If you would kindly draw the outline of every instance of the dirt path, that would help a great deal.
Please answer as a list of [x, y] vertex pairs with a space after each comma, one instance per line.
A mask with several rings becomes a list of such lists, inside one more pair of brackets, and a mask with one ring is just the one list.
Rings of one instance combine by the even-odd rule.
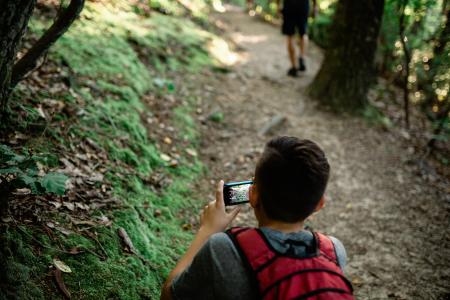
[[[201, 99], [203, 99], [203, 115], [219, 110], [225, 114], [222, 122], [203, 121], [202, 157], [208, 168], [210, 178], [230, 180], [243, 180], [252, 176], [255, 162], [269, 136], [259, 137], [256, 133], [275, 115], [280, 114], [288, 118], [288, 122], [273, 135], [292, 135], [313, 140], [322, 146], [327, 154], [332, 168], [332, 174], [327, 193], [328, 202], [326, 208], [310, 221], [313, 228], [335, 236], [342, 240], [347, 249], [349, 261], [346, 270], [353, 282], [359, 299], [442, 299], [450, 294], [450, 266], [449, 203], [448, 186], [438, 189], [435, 183], [424, 180], [418, 173], [416, 164], [407, 162], [412, 158], [405, 156], [406, 151], [401, 139], [394, 133], [387, 133], [375, 128], [368, 127], [362, 120], [330, 114], [317, 109], [314, 102], [305, 96], [305, 87], [311, 82], [321, 63], [322, 55], [315, 46], [311, 45], [307, 62], [308, 72], [298, 79], [292, 79], [285, 76], [288, 65], [285, 53], [285, 43], [277, 28], [259, 21], [237, 11], [229, 11], [217, 17], [217, 24], [225, 29], [226, 34], [239, 48], [240, 60], [229, 74], [214, 74], [203, 80]], [[240, 214], [238, 223], [254, 224], [254, 219], [250, 211]], [[203, 181], [200, 185], [209, 194], [212, 183]]]

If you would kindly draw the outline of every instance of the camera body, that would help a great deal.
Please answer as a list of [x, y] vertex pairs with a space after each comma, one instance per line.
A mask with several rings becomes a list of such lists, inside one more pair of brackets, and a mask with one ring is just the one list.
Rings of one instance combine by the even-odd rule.
[[252, 179], [247, 181], [235, 182], [225, 183], [223, 189], [223, 193], [225, 205], [228, 206], [237, 205], [249, 202], [249, 191], [250, 187], [253, 183]]

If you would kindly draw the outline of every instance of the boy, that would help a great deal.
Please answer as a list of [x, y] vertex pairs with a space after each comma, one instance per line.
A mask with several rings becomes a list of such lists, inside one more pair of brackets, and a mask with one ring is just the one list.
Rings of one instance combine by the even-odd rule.
[[[287, 48], [290, 61], [291, 67], [288, 71], [287, 75], [293, 77], [297, 77], [297, 70], [302, 71], [306, 71], [305, 61], [306, 49], [306, 45], [308, 37], [306, 33], [307, 29], [307, 23], [309, 12], [309, 0], [283, 0], [283, 9], [280, 9], [280, 0], [277, 0], [278, 13], [282, 15], [283, 20], [282, 27], [282, 33], [287, 36]], [[298, 69], [296, 65], [296, 53], [294, 43], [296, 33], [299, 33], [298, 42], [300, 50], [300, 55], [298, 61]], [[316, 1], [313, 0], [314, 12], [316, 9]]]
[[219, 182], [216, 192], [216, 200], [205, 206], [201, 216], [201, 226], [190, 247], [170, 274], [162, 290], [161, 299], [300, 299], [299, 296], [318, 295], [322, 297], [313, 299], [351, 299], [351, 284], [344, 278], [341, 268], [345, 267], [346, 257], [343, 245], [336, 239], [302, 229], [306, 218], [323, 207], [325, 200], [323, 196], [329, 175], [329, 165], [323, 152], [316, 144], [308, 140], [300, 140], [294, 137], [279, 137], [270, 140], [256, 166], [254, 182], [249, 191], [249, 199], [260, 228], [234, 228], [224, 233], [223, 232], [239, 212], [239, 207], [226, 213], [223, 197], [223, 181]]

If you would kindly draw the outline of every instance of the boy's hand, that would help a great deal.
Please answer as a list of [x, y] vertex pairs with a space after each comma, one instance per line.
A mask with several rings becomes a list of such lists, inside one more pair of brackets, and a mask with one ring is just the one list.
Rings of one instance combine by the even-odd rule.
[[227, 213], [225, 209], [225, 205], [223, 195], [223, 187], [224, 183], [222, 179], [218, 184], [216, 191], [216, 200], [211, 202], [207, 205], [205, 207], [201, 214], [201, 218], [200, 220], [201, 224], [200, 229], [205, 231], [209, 234], [213, 234], [219, 232], [224, 231], [226, 228], [237, 215], [240, 211], [240, 207], [234, 208], [231, 212]]

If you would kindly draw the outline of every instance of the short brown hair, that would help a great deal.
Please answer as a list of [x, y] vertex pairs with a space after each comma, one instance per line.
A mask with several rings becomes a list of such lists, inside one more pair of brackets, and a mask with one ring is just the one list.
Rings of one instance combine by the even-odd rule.
[[274, 138], [267, 143], [264, 151], [256, 167], [255, 174], [255, 181], [261, 203], [264, 211], [268, 217], [277, 220], [292, 223], [306, 219], [309, 215], [313, 213], [325, 191], [329, 176], [330, 167], [324, 153], [318, 145], [309, 140], [302, 140], [295, 137], [282, 136]]

